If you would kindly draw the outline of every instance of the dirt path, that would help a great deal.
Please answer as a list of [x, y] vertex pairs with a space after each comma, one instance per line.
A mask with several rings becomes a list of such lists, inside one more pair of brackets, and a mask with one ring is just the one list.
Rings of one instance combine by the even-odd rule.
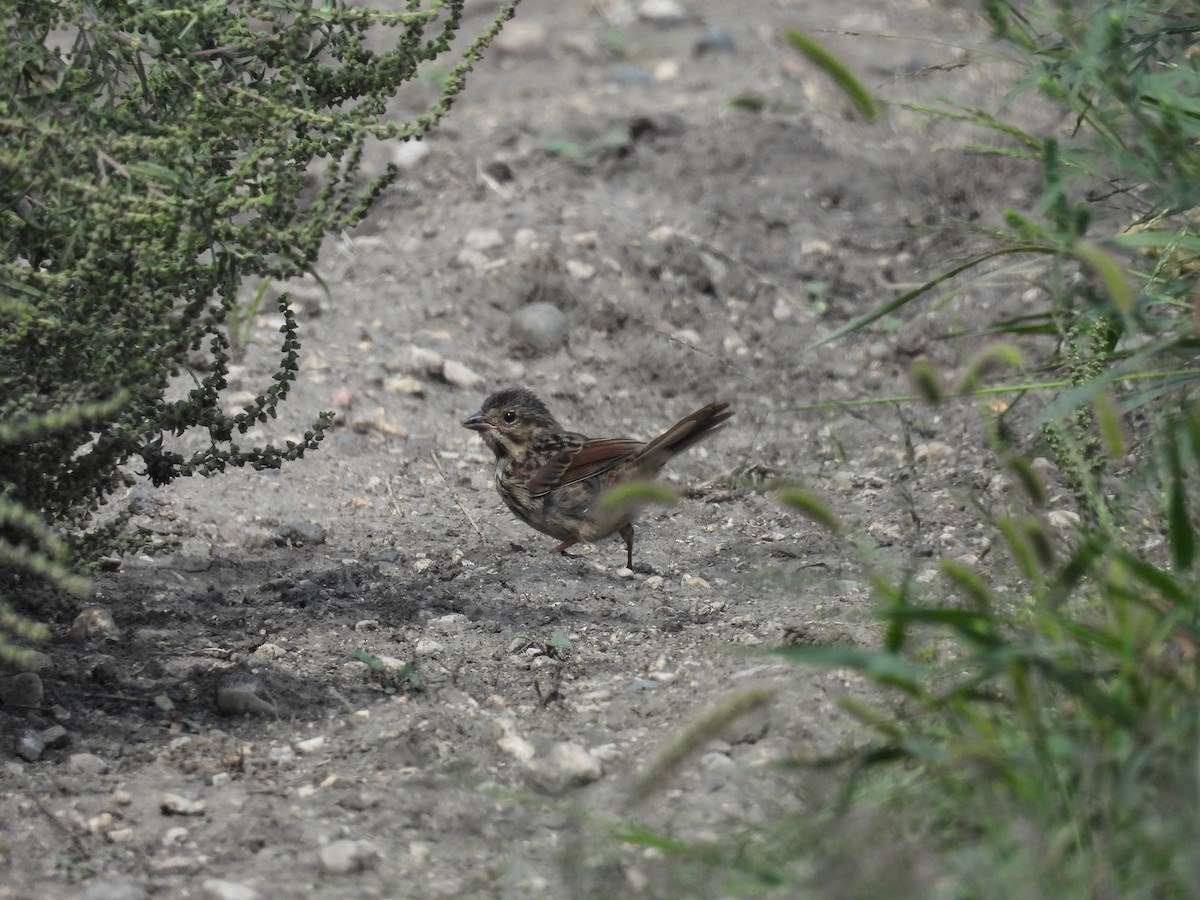
[[[799, 353], [811, 340], [929, 277], [957, 248], [929, 225], [993, 217], [1025, 187], [1010, 171], [933, 148], [958, 136], [895, 106], [874, 128], [856, 122], [835, 86], [780, 41], [784, 27], [922, 36], [926, 41], [826, 36], [882, 97], [930, 99], [939, 92], [994, 105], [1002, 86], [970, 4], [683, 0], [692, 19], [669, 27], [636, 18], [640, 2], [527, 2], [422, 158], [402, 147], [405, 177], [358, 232], [330, 244], [320, 267], [331, 294], [300, 284], [303, 380], [270, 437], [297, 435], [320, 409], [338, 407], [343, 420], [318, 453], [280, 474], [247, 472], [132, 494], [138, 525], [183, 541], [180, 553], [128, 561], [98, 581], [96, 603], [112, 611], [120, 640], [69, 641], [70, 612], [55, 626], [37, 710], [0, 715], [5, 751], [26, 732], [61, 725], [67, 734], [32, 763], [9, 754], [0, 770], [0, 897], [383, 897], [670, 896], [650, 854], [609, 841], [605, 828], [619, 817], [698, 841], [819, 800], [768, 767], [778, 759], [834, 752], [854, 735], [837, 697], [864, 690], [844, 673], [797, 671], [758, 651], [781, 642], [872, 644], [871, 600], [856, 553], [757, 491], [731, 488], [734, 478], [794, 477], [823, 495], [885, 566], [915, 561], [918, 578], [931, 582], [937, 556], [979, 557], [985, 544], [962, 498], [997, 496], [973, 410], [875, 409], [858, 415], [796, 411], [815, 402], [907, 392], [910, 362], [924, 353], [954, 371], [957, 348], [934, 339], [1004, 298], [977, 292], [925, 321], [873, 329], [814, 354]], [[492, 488], [489, 453], [459, 422], [496, 386], [530, 385], [568, 427], [595, 435], [648, 437], [693, 408], [718, 397], [737, 407], [734, 425], [668, 470], [682, 502], [643, 517], [632, 574], [616, 541], [551, 558], [552, 541], [514, 521]], [[754, 685], [778, 692], [766, 715], [747, 718], [682, 769], [648, 804], [624, 810], [630, 779], [683, 726], [724, 696]], [[540, 354], [515, 347], [514, 314], [536, 301], [565, 313]], [[262, 315], [233, 391], [264, 388], [278, 321]], [[491, 5], [478, 3], [466, 29], [480, 28]], [[721, 895], [722, 885], [692, 885], [693, 896]], [[759, 111], [729, 105], [735, 98], [760, 98]], [[376, 672], [354, 655], [384, 660]]]

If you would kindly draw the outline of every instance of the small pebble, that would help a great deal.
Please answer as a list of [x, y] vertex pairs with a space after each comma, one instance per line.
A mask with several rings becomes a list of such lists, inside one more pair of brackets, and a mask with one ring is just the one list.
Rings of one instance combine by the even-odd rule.
[[33, 710], [41, 707], [43, 700], [43, 686], [40, 676], [34, 672], [26, 671], [0, 680], [0, 705], [13, 709], [26, 710]]
[[1053, 528], [1058, 530], [1069, 531], [1074, 529], [1079, 526], [1081, 519], [1077, 513], [1067, 510], [1053, 510], [1046, 514], [1046, 522]]
[[277, 710], [262, 680], [256, 676], [244, 671], [236, 671], [226, 676], [218, 686], [216, 692], [216, 708], [221, 715], [230, 716], [259, 715], [277, 715]]
[[280, 526], [277, 533], [285, 545], [294, 546], [319, 545], [325, 543], [327, 538], [326, 529], [318, 523], [306, 522], [293, 522]]
[[699, 763], [702, 768], [711, 771], [725, 771], [736, 768], [736, 765], [731, 758], [723, 753], [717, 752], [705, 752], [699, 759]]
[[689, 21], [690, 15], [684, 6], [677, 0], [644, 0], [638, 6], [637, 11], [638, 17], [660, 27], [673, 27], [681, 25]]
[[444, 651], [444, 645], [437, 641], [427, 638], [419, 638], [414, 647], [414, 653], [418, 656], [431, 656], [436, 655]]
[[430, 148], [425, 142], [417, 140], [400, 141], [395, 145], [392, 155], [392, 161], [400, 170], [408, 170], [414, 168], [430, 154]]
[[[483, 167], [483, 173], [486, 177], [490, 178], [497, 184], [505, 184], [514, 180], [516, 176], [511, 166], [507, 163], [501, 160], [494, 160]], [[518, 244], [517, 237], [514, 233], [514, 245], [521, 249], [522, 245]], [[530, 229], [523, 229], [521, 230], [527, 231]]]
[[515, 734], [509, 734], [498, 739], [497, 745], [501, 750], [519, 761], [526, 761], [532, 759], [536, 754], [536, 748], [527, 739]]
[[950, 447], [946, 444], [942, 442], [924, 442], [916, 444], [913, 448], [913, 457], [916, 462], [922, 462], [939, 458], [950, 452]]
[[107, 761], [92, 753], [81, 752], [71, 755], [67, 761], [67, 768], [76, 773], [93, 775], [105, 773], [110, 766]]
[[531, 303], [517, 311], [511, 318], [509, 332], [513, 344], [525, 351], [537, 354], [549, 354], [557, 351], [567, 344], [569, 339], [569, 325], [567, 317], [558, 307], [546, 302]]
[[161, 812], [165, 815], [194, 816], [200, 816], [205, 814], [207, 805], [203, 799], [191, 799], [178, 794], [167, 792], [160, 797], [159, 807]]
[[119, 632], [111, 611], [101, 607], [91, 607], [79, 613], [75, 618], [69, 631], [69, 636], [75, 641], [88, 641], [118, 638]]
[[578, 260], [572, 259], [568, 259], [565, 264], [566, 271], [571, 277], [579, 281], [584, 282], [590, 281], [596, 275], [596, 269], [594, 265]]
[[472, 390], [480, 388], [486, 384], [486, 379], [465, 365], [457, 361], [447, 359], [443, 365], [442, 376], [448, 384], [459, 389]]
[[471, 248], [463, 248], [455, 258], [455, 263], [462, 268], [466, 268], [481, 272], [488, 268], [491, 261], [485, 253]]
[[569, 790], [587, 785], [600, 779], [603, 775], [603, 765], [597, 757], [578, 744], [571, 742], [560, 742], [555, 744], [545, 758], [534, 759], [527, 765], [526, 774], [533, 785], [547, 794], [560, 795]]
[[33, 763], [40, 759], [45, 748], [45, 743], [42, 737], [32, 728], [24, 727], [17, 735], [14, 741], [14, 754], [26, 762]]
[[411, 369], [433, 375], [440, 375], [445, 363], [445, 357], [436, 351], [421, 347], [413, 346], [410, 352]]
[[110, 830], [115, 821], [114, 817], [111, 813], [105, 812], [92, 817], [86, 821], [87, 826], [90, 833], [95, 836], [101, 836], [105, 831]]
[[385, 379], [382, 383], [383, 390], [387, 393], [414, 396], [423, 396], [425, 391], [425, 385], [416, 378], [409, 376], [396, 376]]
[[268, 660], [277, 660], [285, 656], [287, 652], [284, 648], [274, 643], [267, 642], [260, 645], [253, 651], [253, 655], [261, 659]]
[[137, 885], [126, 881], [100, 881], [91, 883], [80, 896], [82, 900], [145, 900], [147, 895], [144, 889]]
[[730, 745], [739, 744], [751, 744], [759, 741], [767, 734], [770, 723], [770, 707], [765, 705], [756, 708], [730, 722], [721, 732], [721, 739]]
[[304, 740], [295, 742], [293, 746], [296, 752], [301, 755], [314, 753], [324, 748], [326, 741], [325, 736], [320, 735]]
[[342, 839], [321, 847], [318, 853], [318, 862], [320, 870], [325, 874], [334, 875], [352, 874], [374, 866], [379, 862], [379, 853], [373, 845], [365, 841]]
[[505, 243], [503, 235], [497, 228], [472, 228], [464, 237], [464, 246], [474, 251], [484, 251], [498, 248]]
[[164, 876], [175, 875], [190, 875], [200, 870], [203, 861], [192, 857], [172, 856], [161, 859], [151, 860], [149, 866], [155, 874]]
[[261, 896], [258, 891], [248, 886], [239, 883], [218, 878], [204, 880], [202, 887], [204, 900], [257, 900]]
[[71, 740], [70, 734], [62, 725], [54, 725], [43, 730], [41, 734], [41, 739], [47, 748], [56, 749], [60, 749], [69, 745]]
[[713, 25], [708, 27], [704, 33], [696, 43], [694, 47], [694, 53], [699, 56], [709, 53], [734, 52], [736, 49], [736, 45], [728, 31], [719, 25]]

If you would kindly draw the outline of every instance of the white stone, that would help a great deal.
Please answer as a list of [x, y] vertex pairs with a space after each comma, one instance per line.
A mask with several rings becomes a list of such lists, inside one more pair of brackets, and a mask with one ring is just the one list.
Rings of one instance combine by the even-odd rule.
[[483, 387], [486, 383], [486, 379], [465, 365], [454, 360], [446, 360], [443, 367], [443, 376], [447, 382], [454, 387], [462, 389], [477, 389]]
[[494, 228], [473, 228], [467, 232], [464, 238], [464, 246], [474, 251], [484, 251], [502, 246], [504, 242], [503, 236], [499, 230]]
[[379, 860], [378, 850], [368, 842], [343, 839], [332, 842], [318, 850], [318, 863], [322, 873], [334, 875], [355, 873], [375, 865]]

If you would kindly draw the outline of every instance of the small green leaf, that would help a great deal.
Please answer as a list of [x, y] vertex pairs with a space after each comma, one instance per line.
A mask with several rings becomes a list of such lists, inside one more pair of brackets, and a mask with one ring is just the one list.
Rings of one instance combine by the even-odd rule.
[[905, 734], [902, 725], [886, 713], [879, 710], [864, 701], [860, 700], [849, 695], [844, 695], [838, 699], [838, 705], [862, 723], [878, 731], [890, 740], [900, 743], [904, 741]]
[[629, 145], [631, 141], [629, 130], [622, 126], [616, 126], [608, 130], [599, 138], [589, 143], [588, 147], [589, 151], [620, 148]]
[[785, 38], [791, 46], [828, 74], [848, 97], [866, 122], [873, 122], [879, 118], [880, 113], [878, 105], [872, 96], [844, 63], [810, 36], [798, 30], [790, 29], [785, 32]]
[[1123, 269], [1110, 255], [1095, 245], [1082, 240], [1076, 242], [1073, 251], [1075, 256], [1100, 283], [1104, 292], [1117, 310], [1124, 315], [1132, 314], [1134, 307], [1134, 297]]
[[351, 658], [364, 663], [374, 672], [380, 672], [383, 668], [383, 662], [376, 656], [368, 652], [360, 650], [352, 654]]
[[127, 164], [125, 168], [128, 172], [139, 175], [149, 181], [175, 188], [182, 188], [183, 184], [182, 180], [176, 172], [162, 165], [148, 162], [136, 162]]
[[1193, 328], [1197, 334], [1200, 334], [1200, 281], [1196, 285], [1193, 289], [1191, 297], [1192, 307], [1192, 322]]
[[1092, 410], [1105, 452], [1109, 459], [1115, 463], [1125, 456], [1125, 443], [1121, 419], [1111, 390], [1105, 389], [1094, 395], [1091, 402]]
[[726, 105], [730, 108], [754, 112], [760, 112], [768, 106], [768, 100], [765, 96], [758, 94], [751, 94], [747, 93], [736, 97], [728, 101]]
[[1023, 528], [1018, 527], [1017, 523], [1010, 517], [1004, 516], [997, 521], [997, 525], [1004, 537], [1009, 548], [1009, 552], [1025, 579], [1033, 579], [1037, 574], [1036, 555]]
[[615, 486], [604, 493], [600, 498], [597, 505], [598, 509], [607, 514], [615, 514], [638, 509], [650, 504], [673, 505], [678, 501], [678, 494], [667, 486], [651, 481], [636, 480]]
[[932, 362], [925, 360], [916, 360], [910, 368], [910, 378], [915, 390], [931, 405], [935, 406], [941, 403], [944, 398], [944, 393], [939, 372]]
[[1006, 465], [1016, 478], [1027, 495], [1036, 506], [1041, 507], [1045, 505], [1047, 499], [1043, 481], [1028, 459], [1022, 455], [1013, 453], [1006, 460]]
[[567, 139], [555, 139], [546, 143], [543, 148], [547, 154], [560, 156], [573, 161], [582, 161], [586, 155], [586, 151], [582, 145]]
[[692, 850], [692, 845], [682, 840], [674, 839], [635, 824], [623, 824], [615, 829], [614, 833], [617, 840], [627, 843], [654, 849], [663, 853], [683, 855]]
[[547, 643], [549, 646], [561, 649], [572, 649], [573, 645], [569, 638], [558, 632], [553, 632]]
[[1025, 535], [1037, 556], [1039, 562], [1043, 568], [1049, 569], [1055, 562], [1054, 544], [1050, 534], [1046, 527], [1040, 520], [1031, 517], [1024, 520], [1023, 527]]
[[940, 564], [941, 571], [981, 609], [988, 609], [992, 601], [990, 591], [985, 583], [977, 573], [967, 565], [952, 559], [941, 559]]
[[[1152, 564], [1123, 554], [1119, 559], [1133, 576], [1159, 593], [1174, 605], [1189, 609], [1194, 603], [1194, 598], [1188, 590], [1181, 586], [1178, 580], [1165, 571]], [[1146, 592], [1134, 592], [1143, 597]]]
[[1173, 475], [1168, 491], [1168, 534], [1172, 555], [1172, 559], [1176, 569], [1181, 570], [1190, 569], [1195, 559], [1196, 545], [1196, 538], [1192, 522], [1188, 513], [1186, 490], [1181, 472], [1176, 471]]
[[977, 390], [984, 378], [991, 373], [1004, 369], [1023, 371], [1025, 367], [1024, 358], [1019, 349], [1009, 343], [999, 343], [989, 346], [972, 357], [969, 361], [959, 387], [960, 392], [969, 393]]
[[[868, 579], [877, 598], [882, 606], [894, 608], [901, 608], [908, 604], [907, 581], [898, 585], [878, 571], [869, 574]], [[908, 637], [905, 623], [897, 618], [891, 618], [885, 631], [884, 649], [890, 653], [898, 653], [904, 646]]]
[[785, 488], [777, 491], [776, 495], [780, 502], [790, 507], [835, 534], [840, 534], [842, 527], [840, 521], [823, 501], [810, 492], [799, 488]]
[[811, 647], [786, 647], [770, 651], [793, 662], [829, 669], [852, 669], [876, 681], [901, 688], [911, 694], [921, 693], [919, 685], [928, 675], [928, 668], [894, 653], [869, 650], [855, 647], [827, 646]]
[[775, 692], [767, 687], [755, 686], [738, 691], [704, 712], [685, 727], [637, 778], [628, 796], [628, 803], [638, 803], [647, 799], [675, 774], [688, 758], [700, 752], [729, 725], [736, 720], [769, 704]]

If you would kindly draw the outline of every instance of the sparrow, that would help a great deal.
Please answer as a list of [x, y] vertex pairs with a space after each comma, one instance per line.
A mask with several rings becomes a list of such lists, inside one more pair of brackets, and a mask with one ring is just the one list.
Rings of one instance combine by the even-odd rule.
[[733, 415], [728, 403], [718, 402], [701, 407], [649, 442], [627, 439], [592, 439], [564, 429], [534, 392], [520, 386], [498, 390], [485, 400], [481, 409], [464, 419], [463, 426], [478, 432], [495, 456], [495, 483], [502, 500], [516, 516], [531, 527], [562, 541], [549, 552], [562, 553], [580, 541], [592, 543], [618, 532], [626, 544], [628, 568], [633, 566], [634, 532], [629, 509], [614, 514], [600, 512], [597, 498], [616, 485], [651, 478], [673, 457], [713, 434]]

